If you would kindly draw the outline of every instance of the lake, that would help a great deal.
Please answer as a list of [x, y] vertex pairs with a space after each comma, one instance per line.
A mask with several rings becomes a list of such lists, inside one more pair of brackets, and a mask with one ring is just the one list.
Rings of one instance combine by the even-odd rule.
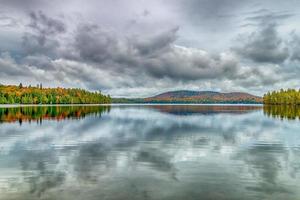
[[39, 199], [56, 200], [149, 200], [199, 200], [260, 200], [264, 199], [277, 200], [291, 200], [300, 199], [300, 109], [280, 106], [240, 105], [114, 105], [110, 106], [50, 106], [0, 107], [0, 200], [35, 200]]

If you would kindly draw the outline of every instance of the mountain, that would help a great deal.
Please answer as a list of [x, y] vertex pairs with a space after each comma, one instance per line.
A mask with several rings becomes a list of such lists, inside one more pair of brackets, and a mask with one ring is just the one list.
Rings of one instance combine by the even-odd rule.
[[237, 92], [225, 93], [210, 91], [199, 91], [181, 90], [173, 91], [162, 93], [152, 97], [135, 99], [113, 99], [113, 103], [209, 103], [249, 103], [262, 103], [262, 98], [258, 96], [252, 95], [248, 93]]
[[258, 96], [252, 95], [248, 93], [237, 92], [225, 93], [210, 91], [194, 91], [184, 90], [180, 90], [178, 91], [172, 91], [163, 93], [152, 97], [146, 98], [144, 100], [145, 102], [150, 103], [205, 103], [262, 103], [262, 98]]

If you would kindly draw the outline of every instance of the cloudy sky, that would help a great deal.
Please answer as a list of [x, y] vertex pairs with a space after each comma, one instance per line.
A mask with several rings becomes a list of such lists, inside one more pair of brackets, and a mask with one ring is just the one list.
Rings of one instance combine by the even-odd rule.
[[25, 85], [41, 83], [47, 87], [77, 87], [93, 90], [100, 90], [115, 97], [141, 97], [150, 96], [164, 91], [182, 89], [223, 91], [221, 92], [241, 91], [260, 95], [269, 90], [284, 88], [300, 88], [300, 16], [300, 1], [296, 0], [154, 0], [63, 0], [0, 0], [0, 84], [17, 84], [21, 82]]

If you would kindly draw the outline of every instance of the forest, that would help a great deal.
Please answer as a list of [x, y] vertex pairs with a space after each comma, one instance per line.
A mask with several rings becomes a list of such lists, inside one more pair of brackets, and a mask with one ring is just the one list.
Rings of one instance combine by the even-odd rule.
[[264, 95], [263, 99], [263, 103], [269, 105], [300, 105], [300, 90], [290, 89], [284, 90], [282, 89], [279, 91], [268, 92], [268, 93]]
[[24, 86], [20, 82], [19, 86], [11, 85], [0, 85], [0, 104], [107, 104], [111, 103], [111, 99], [109, 95], [104, 95], [100, 92], [90, 92], [86, 90], [74, 88], [68, 89], [70, 88], [59, 88], [61, 87], [53, 88], [43, 88], [42, 84], [38, 84], [38, 85], [34, 87], [30, 86]]

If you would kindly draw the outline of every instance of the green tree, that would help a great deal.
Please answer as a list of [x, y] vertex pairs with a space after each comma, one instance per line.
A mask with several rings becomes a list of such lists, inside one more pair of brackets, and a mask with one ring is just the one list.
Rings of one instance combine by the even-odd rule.
[[25, 87], [21, 84], [18, 86], [11, 86], [13, 85], [6, 86], [0, 85], [0, 104], [9, 103], [37, 104], [43, 103], [44, 104], [60, 104], [58, 103], [66, 104], [75, 103], [73, 104], [87, 103], [85, 104], [98, 103], [110, 103], [111, 99], [109, 95], [104, 95], [99, 92], [90, 92], [85, 90], [79, 89], [52, 88], [42, 88], [42, 84], [37, 87]]

